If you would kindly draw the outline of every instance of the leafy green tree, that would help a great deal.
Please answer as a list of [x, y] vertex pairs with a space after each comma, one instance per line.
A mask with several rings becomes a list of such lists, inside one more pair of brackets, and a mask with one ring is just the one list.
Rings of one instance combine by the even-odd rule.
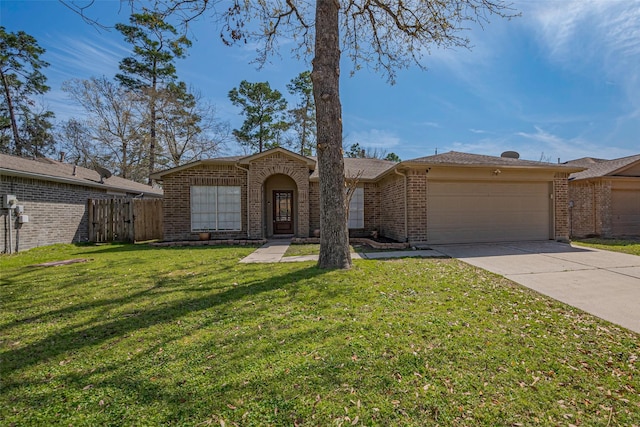
[[311, 156], [314, 152], [313, 148], [316, 142], [316, 121], [315, 104], [313, 96], [313, 85], [310, 71], [304, 71], [294, 78], [287, 86], [289, 94], [298, 96], [299, 100], [295, 108], [289, 110], [290, 119], [292, 128], [296, 137], [296, 141], [297, 151], [302, 155]]
[[242, 114], [246, 117], [241, 129], [234, 129], [232, 132], [238, 142], [253, 151], [261, 152], [265, 149], [280, 146], [280, 135], [289, 128], [289, 123], [283, 118], [287, 107], [287, 102], [279, 91], [271, 88], [268, 82], [251, 83], [243, 79], [238, 88], [234, 88], [229, 92], [228, 97], [233, 104], [242, 108]]
[[396, 154], [392, 152], [388, 154], [387, 154], [384, 160], [392, 161], [397, 163], [401, 162], [401, 158]]
[[160, 97], [159, 93], [177, 80], [175, 59], [185, 57], [185, 49], [192, 44], [186, 36], [178, 36], [175, 28], [165, 21], [165, 15], [155, 11], [145, 11], [138, 14], [132, 14], [130, 18], [130, 25], [116, 24], [115, 28], [124, 35], [126, 41], [133, 46], [133, 55], [122, 60], [119, 67], [122, 73], [116, 75], [116, 79], [125, 87], [136, 92], [146, 99], [148, 118], [148, 159], [148, 183], [152, 185], [151, 175], [155, 169], [156, 163], [158, 112], [157, 104]]
[[345, 153], [345, 157], [352, 158], [364, 158], [365, 156], [365, 150], [361, 147], [359, 143], [355, 143], [351, 145], [350, 145], [348, 149]]
[[365, 158], [378, 159], [392, 161], [396, 162], [400, 162], [401, 160], [398, 155], [392, 152], [388, 154], [386, 150], [378, 148], [371, 148], [363, 147], [358, 143], [350, 145], [345, 153], [345, 157], [352, 158]]
[[[40, 154], [52, 144], [50, 130], [52, 126], [50, 121], [55, 116], [49, 111], [34, 112], [35, 103], [32, 96], [45, 94], [50, 89], [46, 84], [46, 77], [41, 70], [50, 64], [40, 58], [45, 51], [37, 42], [35, 38], [22, 31], [15, 33], [7, 33], [5, 27], [0, 26], [0, 78], [3, 93], [1, 110], [3, 115], [0, 121], [0, 128], [4, 132], [10, 130], [11, 138], [3, 137], [1, 149], [5, 152], [20, 155], [26, 154], [35, 155], [34, 149]], [[30, 142], [26, 140], [32, 137], [40, 138], [36, 141]]]
[[19, 132], [23, 136], [22, 147], [23, 154], [36, 157], [46, 156], [54, 151], [55, 144], [55, 140], [53, 132], [53, 125], [51, 121], [55, 116], [53, 112], [49, 111], [37, 111], [35, 112], [23, 106], [23, 110]]

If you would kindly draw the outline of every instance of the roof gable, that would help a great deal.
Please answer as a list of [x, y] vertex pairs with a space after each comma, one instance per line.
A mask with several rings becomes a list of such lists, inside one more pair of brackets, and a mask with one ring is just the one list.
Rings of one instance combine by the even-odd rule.
[[271, 149], [258, 153], [239, 159], [238, 163], [246, 165], [261, 158], [271, 156], [276, 153], [280, 153], [293, 158], [298, 161], [306, 163], [309, 168], [315, 168], [316, 161], [312, 159], [293, 152], [289, 150], [279, 147], [275, 148]]
[[570, 180], [576, 180], [602, 177], [609, 176], [621, 176], [640, 177], [640, 154], [635, 155], [611, 160], [605, 160], [597, 162], [591, 165], [584, 171], [575, 173], [570, 176]]

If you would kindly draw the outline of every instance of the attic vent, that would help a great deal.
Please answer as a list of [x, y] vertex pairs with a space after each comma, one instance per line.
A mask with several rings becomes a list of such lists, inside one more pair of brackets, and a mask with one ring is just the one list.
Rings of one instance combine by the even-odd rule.
[[501, 154], [501, 157], [506, 158], [519, 159], [520, 155], [518, 152], [512, 151], [506, 151]]

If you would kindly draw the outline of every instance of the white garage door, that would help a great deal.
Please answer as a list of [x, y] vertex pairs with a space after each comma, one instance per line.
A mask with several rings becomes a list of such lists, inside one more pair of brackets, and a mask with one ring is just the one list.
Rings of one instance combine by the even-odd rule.
[[616, 236], [631, 235], [636, 236], [640, 236], [640, 190], [631, 190], [613, 189], [611, 194], [612, 210], [612, 234]]
[[535, 240], [546, 240], [552, 237], [551, 230], [551, 184], [547, 182], [493, 182], [489, 183], [449, 181], [433, 182], [428, 183], [427, 234], [429, 243], [454, 243]]

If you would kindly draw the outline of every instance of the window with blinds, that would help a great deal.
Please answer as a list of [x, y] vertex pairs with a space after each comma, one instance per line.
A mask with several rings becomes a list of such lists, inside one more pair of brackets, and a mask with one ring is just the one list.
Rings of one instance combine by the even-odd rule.
[[191, 228], [193, 232], [208, 231], [237, 231], [241, 230], [241, 188], [238, 186], [191, 186]]
[[360, 187], [355, 189], [350, 201], [349, 208], [348, 228], [355, 229], [364, 228], [364, 189]]

